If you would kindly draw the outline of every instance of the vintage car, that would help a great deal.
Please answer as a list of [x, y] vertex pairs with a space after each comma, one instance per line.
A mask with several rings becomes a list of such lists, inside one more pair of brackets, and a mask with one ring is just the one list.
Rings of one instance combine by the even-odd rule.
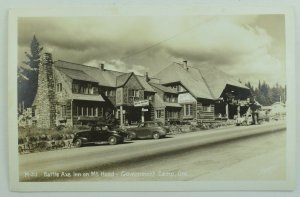
[[127, 136], [127, 133], [125, 133], [119, 130], [111, 130], [107, 127], [109, 126], [92, 126], [90, 130], [77, 132], [74, 137], [73, 142], [73, 143], [76, 147], [80, 147], [85, 144], [92, 143], [107, 142], [111, 145], [114, 145], [119, 144], [124, 142], [124, 138], [128, 137]]
[[162, 138], [166, 136], [168, 132], [167, 128], [166, 128], [159, 122], [149, 121], [145, 121], [147, 122], [141, 123], [136, 127], [127, 129], [128, 137], [130, 139], [143, 139], [150, 138], [157, 139]]

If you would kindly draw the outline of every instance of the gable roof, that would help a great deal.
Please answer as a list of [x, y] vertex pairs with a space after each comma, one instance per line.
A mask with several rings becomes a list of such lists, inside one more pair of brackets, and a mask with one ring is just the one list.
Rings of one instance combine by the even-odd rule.
[[169, 87], [164, 86], [160, 84], [150, 82], [149, 84], [155, 88], [156, 88], [164, 92], [169, 93], [178, 94], [176, 93], [178, 92], [173, 89]]
[[134, 73], [125, 73], [117, 77], [116, 81], [116, 85], [117, 87], [125, 85], [126, 83], [132, 75]]
[[146, 80], [146, 77], [144, 76], [136, 75], [137, 78], [141, 84], [144, 88], [144, 91], [152, 92], [156, 92], [149, 84]]
[[203, 66], [202, 67], [198, 67], [194, 68], [197, 69], [203, 77], [211, 93], [214, 98], [219, 98], [221, 95], [226, 85], [229, 85], [245, 89], [249, 89], [249, 88], [242, 84], [237, 80], [234, 79], [234, 77], [220, 70], [213, 67]]
[[155, 76], [161, 79], [161, 84], [166, 84], [171, 83], [175, 81], [180, 81], [182, 85], [186, 87], [195, 97], [200, 98], [210, 99], [214, 99], [208, 89], [201, 76], [199, 72], [195, 72], [195, 70], [189, 69], [188, 70], [184, 69], [182, 65], [174, 62], [164, 69]]
[[200, 67], [188, 67], [188, 69], [185, 69], [182, 64], [174, 62], [158, 73], [156, 77], [160, 78], [162, 84], [166, 84], [178, 81], [195, 97], [214, 100], [214, 99], [218, 99], [221, 95], [227, 84], [237, 87], [245, 89], [249, 89], [236, 80], [234, 80], [232, 76], [213, 67], [204, 66]]

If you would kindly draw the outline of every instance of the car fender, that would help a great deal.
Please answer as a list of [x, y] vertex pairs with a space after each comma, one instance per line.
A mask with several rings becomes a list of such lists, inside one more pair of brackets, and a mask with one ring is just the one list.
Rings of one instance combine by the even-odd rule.
[[136, 132], [134, 131], [128, 131], [128, 136], [132, 138], [136, 138], [137, 136]]
[[113, 134], [110, 136], [114, 136], [120, 139], [124, 138], [120, 135], [118, 134]]
[[74, 144], [77, 139], [81, 139], [83, 144], [87, 143], [88, 141], [89, 140], [85, 137], [76, 137], [78, 138], [74, 138], [72, 144], [73, 142]]

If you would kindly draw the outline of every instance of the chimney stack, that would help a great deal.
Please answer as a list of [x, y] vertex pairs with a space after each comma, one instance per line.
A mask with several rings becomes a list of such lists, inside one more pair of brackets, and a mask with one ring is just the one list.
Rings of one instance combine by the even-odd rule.
[[185, 60], [184, 59], [183, 64], [184, 69], [188, 70], [187, 60]]
[[104, 65], [102, 62], [100, 65], [100, 68], [103, 72], [105, 70]]
[[148, 73], [149, 72], [145, 72], [146, 83], [147, 82], [151, 81], [150, 80]]
[[52, 54], [50, 53], [44, 53], [41, 58], [41, 61], [39, 67], [37, 92], [35, 97], [36, 107], [36, 117], [37, 117], [36, 121], [36, 126], [39, 128], [51, 128], [55, 127], [56, 117], [56, 103], [57, 103], [55, 95], [55, 86], [53, 70], [52, 63], [53, 65]]
[[47, 65], [54, 63], [53, 62], [52, 58], [52, 54], [50, 53], [44, 53], [42, 56], [42, 63], [46, 64]]

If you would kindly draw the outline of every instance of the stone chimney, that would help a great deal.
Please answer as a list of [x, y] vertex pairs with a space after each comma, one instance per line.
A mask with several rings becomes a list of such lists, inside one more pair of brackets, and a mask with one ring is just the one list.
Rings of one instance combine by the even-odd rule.
[[183, 63], [183, 68], [186, 70], [188, 70], [187, 60], [184, 60]]
[[36, 113], [37, 127], [40, 128], [51, 128], [55, 127], [56, 110], [55, 107], [55, 91], [53, 75], [53, 65], [52, 54], [50, 53], [44, 53], [42, 56], [41, 61], [39, 65], [38, 86], [37, 92], [35, 100], [36, 100]]
[[146, 82], [149, 82], [150, 80], [148, 73], [149, 72], [145, 72], [145, 76]]

